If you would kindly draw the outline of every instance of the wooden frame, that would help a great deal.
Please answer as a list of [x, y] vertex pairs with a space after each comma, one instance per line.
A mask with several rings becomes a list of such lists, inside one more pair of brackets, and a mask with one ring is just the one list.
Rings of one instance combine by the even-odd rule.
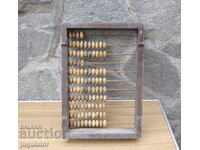
[[[61, 45], [62, 49], [62, 122], [63, 138], [68, 139], [135, 139], [140, 137], [141, 136], [141, 132], [142, 104], [142, 88], [143, 68], [143, 54], [144, 40], [143, 33], [144, 35], [143, 25], [141, 24], [125, 24], [121, 23], [111, 24], [103, 24], [95, 23], [87, 24], [89, 23], [85, 23], [83, 24], [63, 24], [62, 27], [62, 41]], [[136, 103], [135, 112], [136, 112], [135, 117], [135, 128], [88, 128], [70, 129], [69, 126], [69, 114], [68, 85], [68, 49], [67, 34], [69, 29], [96, 29], [100, 30], [105, 29], [109, 29], [113, 30], [118, 29], [130, 29], [137, 30], [137, 45], [138, 57], [137, 70], [136, 93], [136, 98], [135, 105]]]

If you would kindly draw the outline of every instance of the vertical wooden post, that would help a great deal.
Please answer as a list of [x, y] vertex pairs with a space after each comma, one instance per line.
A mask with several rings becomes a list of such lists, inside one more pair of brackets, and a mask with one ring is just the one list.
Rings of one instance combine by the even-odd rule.
[[138, 138], [139, 137], [141, 136], [142, 120], [142, 103], [143, 93], [142, 95], [143, 87], [143, 80], [142, 82], [143, 76], [143, 51], [144, 45], [143, 47], [144, 38], [143, 33], [144, 35], [143, 27], [141, 24], [138, 29], [138, 34], [137, 41], [138, 45], [137, 48], [138, 56], [137, 73], [136, 91], [136, 108], [135, 112], [136, 110], [135, 121], [135, 125], [137, 133]]

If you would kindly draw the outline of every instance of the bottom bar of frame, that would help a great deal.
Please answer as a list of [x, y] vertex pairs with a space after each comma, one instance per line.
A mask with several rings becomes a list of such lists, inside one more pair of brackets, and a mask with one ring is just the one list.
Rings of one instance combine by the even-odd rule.
[[67, 135], [63, 137], [66, 139], [135, 139], [139, 138], [139, 137], [135, 128], [101, 128], [103, 129], [95, 128], [90, 128], [92, 129], [86, 128], [82, 129], [78, 128], [80, 129], [71, 129], [64, 135]]

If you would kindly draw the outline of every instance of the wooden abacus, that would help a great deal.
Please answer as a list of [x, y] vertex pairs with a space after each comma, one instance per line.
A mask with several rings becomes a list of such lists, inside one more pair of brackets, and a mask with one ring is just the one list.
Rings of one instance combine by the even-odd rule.
[[[143, 25], [139, 24], [63, 24], [62, 27], [62, 101], [62, 122], [63, 138], [68, 139], [135, 139], [141, 136], [142, 101], [142, 89], [143, 67]], [[113, 102], [126, 99], [126, 97], [120, 96], [116, 97], [110, 96], [107, 94], [115, 91], [119, 93], [123, 91], [128, 91], [135, 92], [136, 96], [135, 99], [131, 99], [135, 104], [133, 108], [135, 113], [133, 116], [134, 124], [134, 128], [113, 128], [109, 126], [110, 120], [112, 123], [112, 117], [108, 120], [107, 116], [111, 116], [108, 109], [107, 103], [111, 101]], [[136, 42], [128, 44], [124, 43], [110, 43], [102, 40], [92, 40], [88, 38], [91, 36], [96, 36], [101, 35], [108, 36], [109, 32], [99, 34], [95, 31], [104, 31], [106, 30], [113, 31], [124, 30], [133, 31], [133, 34], [123, 34], [119, 33], [115, 34], [110, 34], [110, 37], [117, 36], [132, 37], [132, 35], [136, 38]], [[108, 75], [113, 73], [130, 74], [134, 74], [137, 78], [134, 80], [127, 80], [111, 79], [107, 78]], [[114, 57], [127, 56], [125, 55], [135, 56], [135, 61], [126, 62], [116, 61], [100, 61], [101, 59], [105, 59], [108, 57]], [[137, 70], [116, 70], [108, 69], [103, 66], [112, 65], [127, 65], [125, 64], [135, 65]], [[114, 47], [126, 47], [133, 46], [136, 48], [136, 52], [131, 53], [115, 52], [109, 52], [108, 49]], [[109, 87], [106, 85], [113, 83], [120, 84], [130, 82], [135, 83], [135, 88], [115, 88]], [[100, 65], [100, 67], [91, 67], [91, 65]], [[92, 29], [96, 33], [91, 33]], [[124, 109], [122, 105], [120, 109]]]

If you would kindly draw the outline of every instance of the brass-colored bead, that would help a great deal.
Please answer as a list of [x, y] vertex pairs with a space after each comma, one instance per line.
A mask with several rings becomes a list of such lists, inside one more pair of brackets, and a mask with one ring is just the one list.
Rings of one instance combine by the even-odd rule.
[[103, 52], [101, 51], [99, 51], [99, 58], [102, 58], [103, 56]]
[[95, 126], [98, 127], [99, 127], [99, 121], [97, 119], [95, 122]]
[[70, 66], [73, 65], [73, 60], [71, 59], [69, 59], [69, 64]]
[[107, 90], [105, 86], [103, 88], [103, 92], [106, 92]]
[[76, 46], [76, 41], [73, 41], [72, 43], [72, 47], [75, 48]]
[[88, 120], [85, 120], [84, 123], [84, 127], [88, 127]]
[[79, 32], [76, 32], [76, 39], [79, 39], [80, 35], [79, 36]]
[[74, 49], [73, 52], [72, 56], [75, 57], [76, 57], [76, 51]]
[[69, 39], [73, 38], [72, 37], [72, 33], [70, 31], [68, 35]]
[[91, 48], [92, 44], [89, 40], [88, 43], [88, 48]]
[[103, 51], [103, 57], [105, 58], [107, 55], [107, 51]]
[[77, 127], [79, 128], [81, 125], [80, 120], [76, 120], [77, 122]]
[[83, 84], [84, 84], [84, 78], [82, 76], [80, 79], [80, 83]]
[[88, 93], [92, 92], [91, 91], [91, 87], [88, 87], [87, 90]]
[[88, 106], [86, 102], [84, 105], [84, 109], [85, 109], [89, 108], [86, 106]]
[[97, 58], [99, 58], [99, 51], [96, 51], [95, 56]]
[[80, 52], [80, 58], [83, 58], [84, 56], [84, 51], [82, 49]]
[[84, 120], [81, 120], [81, 127], [84, 127]]
[[[80, 87], [76, 87], [77, 91], [77, 93], [80, 93]], [[77, 81], [78, 83], [78, 80]]]
[[80, 57], [80, 51], [76, 51], [76, 56], [79, 57]]
[[102, 105], [103, 104], [99, 103], [98, 108], [101, 109], [102, 109]]
[[95, 104], [95, 109], [98, 109], [98, 104]]
[[95, 93], [95, 87], [92, 87], [92, 91], [91, 89], [92, 93]]
[[103, 69], [101, 67], [99, 70], [99, 75], [103, 75]]
[[88, 73], [87, 69], [84, 69], [84, 75], [87, 75], [87, 71]]
[[87, 48], [87, 41], [85, 41], [84, 44], [84, 48]]
[[82, 67], [80, 70], [80, 75], [83, 75], [84, 73], [84, 69]]
[[103, 47], [105, 50], [106, 46], [106, 42], [103, 42]]
[[79, 47], [82, 48], [83, 48], [83, 44], [84, 45], [82, 40], [81, 42], [80, 40]]
[[92, 119], [95, 119], [96, 114], [94, 113], [96, 112], [92, 112]]
[[94, 103], [91, 104], [91, 109], [94, 109]]
[[91, 109], [91, 104], [90, 103], [87, 104], [88, 106], [87, 105], [88, 109]]
[[91, 127], [92, 125], [92, 121], [90, 120], [88, 120], [88, 127]]
[[96, 123], [95, 120], [92, 120], [92, 127], [95, 127]]
[[96, 100], [96, 96], [94, 95], [92, 95], [92, 100], [95, 101]]
[[77, 92], [77, 88], [75, 87], [73, 87], [73, 92], [76, 93]]
[[99, 78], [96, 77], [95, 80], [95, 84], [98, 84], [99, 82]]
[[88, 118], [91, 118], [92, 117], [92, 113], [90, 112], [88, 112]]
[[72, 57], [73, 55], [73, 51], [71, 50], [69, 50], [69, 56]]
[[99, 86], [95, 87], [95, 92], [98, 93], [99, 93], [99, 87], [97, 87]]
[[76, 37], [76, 33], [74, 31], [72, 34], [72, 38], [75, 39]]
[[92, 49], [96, 48], [95, 47], [95, 43], [96, 42], [92, 41]]
[[92, 80], [90, 76], [88, 79], [88, 84], [91, 84], [92, 82]]
[[69, 75], [73, 75], [73, 69], [71, 67], [69, 70]]
[[102, 119], [103, 117], [103, 113], [101, 112], [99, 112], [99, 118]]
[[103, 120], [103, 127], [106, 127], [107, 123], [107, 121], [105, 120]]
[[88, 75], [92, 75], [92, 69], [88, 69]]
[[92, 55], [92, 51], [88, 51], [87, 57], [90, 58]]
[[80, 46], [80, 42], [78, 41], [76, 41], [76, 48], [79, 48]]
[[104, 95], [103, 98], [104, 101], [108, 100], [107, 99], [107, 95]]
[[83, 39], [84, 37], [84, 33], [82, 32], [80, 32], [80, 39]]
[[98, 49], [99, 45], [97, 41], [95, 43], [95, 48]]
[[101, 40], [99, 43], [99, 48], [101, 49], [103, 46], [103, 42]]
[[84, 53], [84, 57], [87, 57], [88, 53], [85, 49]]
[[70, 47], [74, 46], [72, 45], [72, 41], [69, 41], [68, 47], [72, 48]]
[[99, 120], [99, 127], [102, 127], [103, 125], [103, 121], [101, 120]]
[[90, 102], [92, 99], [92, 95], [88, 95], [90, 96], [88, 98]]
[[69, 90], [70, 93], [74, 92], [73, 91], [73, 87], [70, 87]]
[[100, 95], [99, 100], [102, 101], [103, 99], [103, 95]]
[[103, 87], [101, 85], [99, 88], [99, 93], [102, 93], [103, 91]]
[[69, 78], [70, 85], [71, 84], [73, 83], [73, 78]]
[[85, 118], [84, 117], [84, 112], [81, 112], [81, 119]]
[[81, 117], [81, 115], [78, 111], [77, 115], [77, 119], [80, 119]]
[[76, 84], [77, 83], [77, 79], [75, 78], [73, 78], [73, 84]]
[[92, 58], [94, 58], [96, 54], [95, 55], [95, 51], [92, 51]]
[[99, 116], [99, 112], [95, 112], [95, 118], [98, 118]]
[[86, 78], [84, 78], [84, 84], [87, 84], [88, 82], [87, 83], [88, 79]]
[[94, 72], [96, 71], [95, 68], [92, 68], [92, 75], [93, 77], [96, 73]]
[[76, 74], [74, 75], [79, 75], [80, 74], [80, 70], [78, 69], [76, 69]]
[[80, 65], [80, 66], [84, 66], [84, 60], [81, 60]]
[[95, 84], [95, 79], [96, 78], [92, 77], [92, 84]]
[[103, 81], [103, 82], [101, 83], [106, 84], [106, 78], [104, 76]]
[[99, 79], [99, 84], [102, 84], [103, 81], [102, 80], [104, 79], [100, 78]]
[[96, 100], [99, 101], [99, 95], [96, 95]]
[[80, 78], [78, 77], [79, 78], [74, 78], [76, 79], [76, 83], [74, 84], [80, 84]]

